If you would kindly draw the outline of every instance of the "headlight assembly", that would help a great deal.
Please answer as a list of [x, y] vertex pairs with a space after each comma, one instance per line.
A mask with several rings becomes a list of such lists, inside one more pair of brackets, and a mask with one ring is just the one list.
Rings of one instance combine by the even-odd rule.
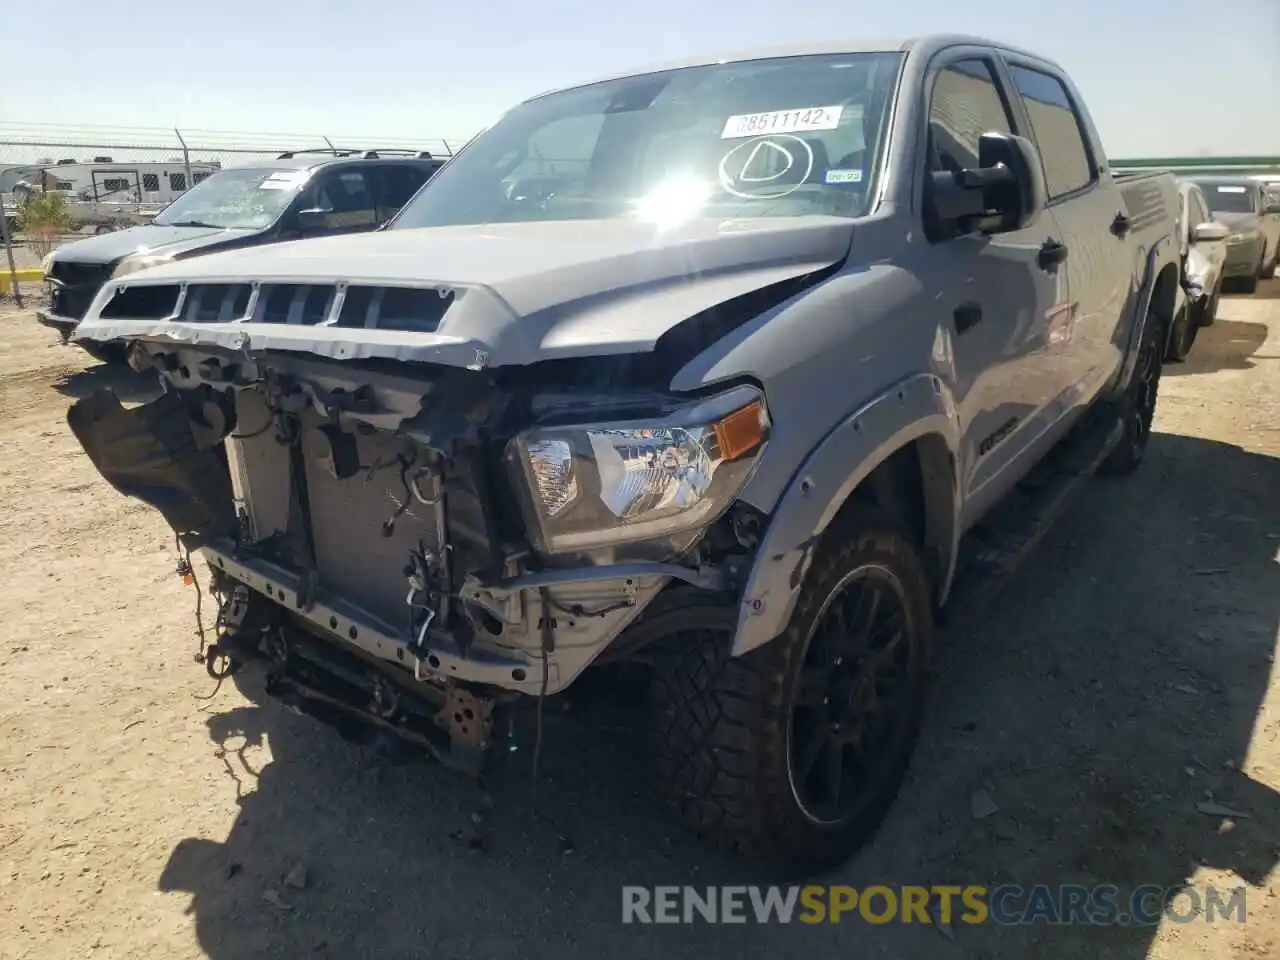
[[749, 477], [769, 436], [769, 419], [763, 396], [755, 388], [741, 387], [694, 404], [659, 420], [549, 427], [520, 434], [508, 444], [507, 463], [527, 496], [526, 514], [535, 548], [543, 554], [566, 554], [650, 540], [666, 541], [672, 554], [685, 550], [718, 515], [728, 508]]
[[143, 269], [164, 264], [170, 262], [170, 257], [166, 256], [131, 254], [122, 259], [116, 266], [111, 275], [111, 279], [118, 279]]

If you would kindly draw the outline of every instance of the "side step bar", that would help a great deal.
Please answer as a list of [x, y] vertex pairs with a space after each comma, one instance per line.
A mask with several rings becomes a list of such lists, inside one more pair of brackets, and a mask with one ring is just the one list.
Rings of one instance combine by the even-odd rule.
[[1079, 426], [1024, 479], [997, 509], [964, 538], [951, 593], [939, 619], [943, 625], [958, 622], [992, 601], [1024, 559], [1066, 511], [1078, 493], [1124, 436], [1123, 423], [1109, 411], [1098, 413]]

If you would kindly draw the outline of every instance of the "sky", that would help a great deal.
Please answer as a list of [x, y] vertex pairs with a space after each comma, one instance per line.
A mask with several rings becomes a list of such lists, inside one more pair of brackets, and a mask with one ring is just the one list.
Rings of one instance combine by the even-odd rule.
[[7, 12], [0, 27], [0, 60], [6, 71], [0, 90], [0, 132], [7, 121], [76, 126], [90, 124], [237, 131], [373, 135], [380, 139], [466, 138], [525, 97], [552, 88], [685, 57], [823, 38], [880, 39], [936, 32], [963, 32], [1015, 44], [1059, 62], [1079, 86], [1111, 156], [1280, 154], [1280, 0], [1093, 0], [1063, 5], [1025, 0], [900, 0], [890, 3], [754, 0], [650, 0], [631, 4], [581, 0], [489, 0], [431, 4], [415, 0], [373, 0], [365, 5], [314, 0], [220, 0], [166, 4], [136, 0], [61, 0], [51, 8], [28, 4]]

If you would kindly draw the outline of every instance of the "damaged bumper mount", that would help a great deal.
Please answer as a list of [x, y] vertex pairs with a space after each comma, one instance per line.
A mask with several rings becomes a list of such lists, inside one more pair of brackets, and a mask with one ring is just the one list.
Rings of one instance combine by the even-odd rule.
[[[564, 654], [554, 650], [535, 654], [514, 650], [499, 653], [470, 647], [465, 652], [445, 635], [432, 632], [430, 644], [422, 644], [339, 599], [307, 598], [307, 584], [302, 576], [275, 564], [255, 558], [238, 558], [227, 547], [207, 546], [201, 549], [211, 567], [289, 610], [316, 631], [353, 646], [378, 659], [411, 668], [415, 679], [445, 683], [451, 681], [493, 686], [530, 695], [559, 692], [567, 681], [561, 666]], [[534, 573], [489, 585], [472, 584], [468, 589], [474, 597], [504, 603], [523, 591], [575, 584], [678, 579], [706, 589], [721, 590], [727, 586], [727, 571], [717, 568], [698, 570], [667, 563], [634, 563], [604, 567]]]

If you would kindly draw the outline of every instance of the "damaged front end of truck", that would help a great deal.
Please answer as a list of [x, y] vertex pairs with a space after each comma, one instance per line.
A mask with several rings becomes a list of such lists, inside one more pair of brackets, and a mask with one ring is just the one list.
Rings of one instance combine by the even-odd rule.
[[[692, 348], [665, 338], [648, 351], [493, 367], [473, 345], [464, 364], [449, 343], [434, 349], [451, 362], [394, 358], [360, 345], [452, 310], [450, 293], [431, 288], [362, 290], [336, 283], [139, 281], [103, 290], [85, 334], [108, 339], [131, 333], [131, 365], [156, 372], [165, 390], [158, 400], [128, 409], [106, 391], [79, 401], [69, 410], [68, 423], [104, 479], [161, 512], [187, 552], [204, 554], [217, 604], [218, 637], [204, 656], [218, 676], [249, 665], [264, 670], [267, 692], [355, 737], [393, 732], [457, 769], [479, 772], [495, 736], [495, 713], [509, 700], [556, 695], [591, 665], [630, 659], [683, 631], [705, 628], [708, 615], [731, 634], [742, 586], [766, 517], [737, 497], [769, 442], [770, 420], [760, 387], [743, 381], [698, 397], [667, 390], [672, 364]], [[750, 302], [726, 307], [744, 317], [789, 295], [812, 274], [797, 270], [805, 279], [753, 288]], [[315, 338], [306, 351], [271, 339], [309, 330]], [[714, 336], [715, 325], [704, 316], [699, 338]]]

